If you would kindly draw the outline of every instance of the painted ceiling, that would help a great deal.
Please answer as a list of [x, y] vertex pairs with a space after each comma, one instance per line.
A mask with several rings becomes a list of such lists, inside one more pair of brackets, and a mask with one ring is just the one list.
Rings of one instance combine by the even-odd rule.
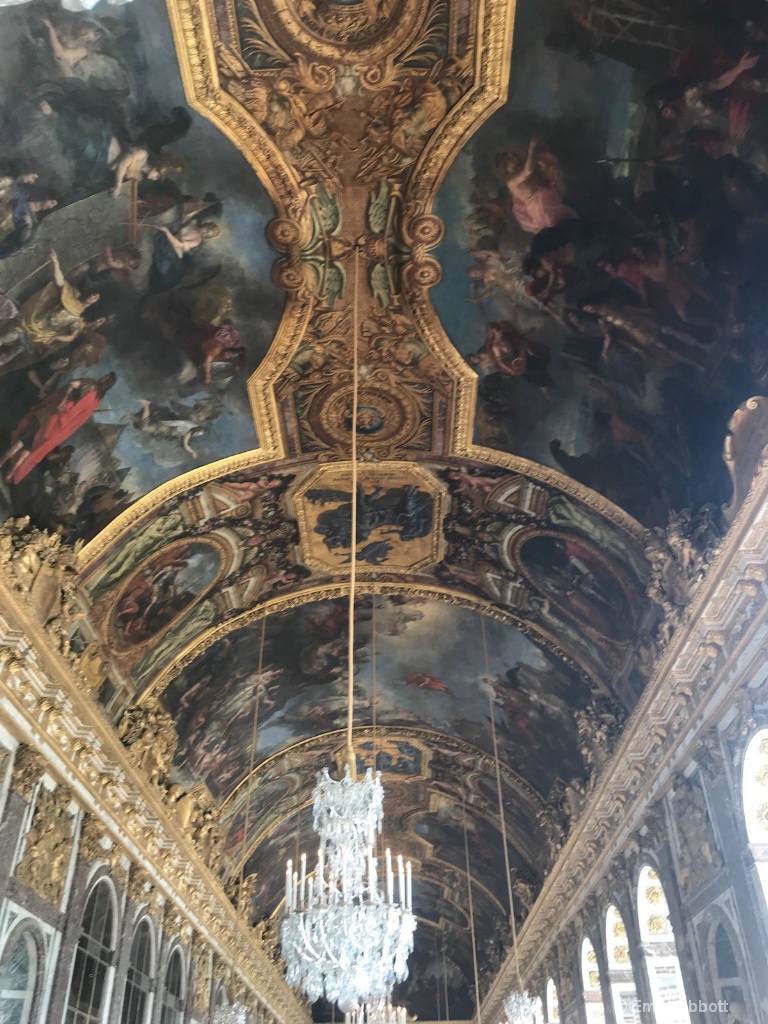
[[714, 521], [733, 490], [722, 452], [738, 406], [765, 389], [766, 202], [764, 5], [711, 2], [694, 17], [689, 4], [637, 2], [456, 0], [168, 0], [79, 6], [40, 0], [7, 6], [0, 1], [0, 514], [29, 517], [80, 549], [83, 669], [113, 722], [131, 703], [160, 704], [172, 716], [179, 739], [172, 779], [183, 791], [206, 792], [222, 813], [226, 873], [255, 875], [251, 920], [274, 935], [284, 858], [311, 846], [308, 807], [317, 769], [339, 763], [345, 721], [346, 607], [351, 549], [352, 356], [359, 360], [358, 598], [355, 607], [355, 748], [360, 766], [378, 766], [387, 785], [385, 840], [415, 860], [419, 931], [404, 1003], [422, 1019], [471, 1016], [474, 998], [465, 848], [468, 839], [483, 988], [504, 954], [509, 916], [503, 832], [521, 923], [557, 855], [561, 836], [595, 770], [594, 748], [630, 715], [650, 671], [659, 611], [648, 599], [647, 542], [674, 512], [710, 505]]

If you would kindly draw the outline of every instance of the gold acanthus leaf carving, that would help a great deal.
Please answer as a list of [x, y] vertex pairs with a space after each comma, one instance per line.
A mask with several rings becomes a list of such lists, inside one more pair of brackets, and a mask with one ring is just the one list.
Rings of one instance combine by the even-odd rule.
[[162, 787], [167, 783], [169, 769], [179, 740], [171, 716], [157, 704], [148, 703], [143, 705], [129, 707], [122, 715], [118, 728], [118, 733], [123, 745], [127, 748], [130, 760], [147, 775], [150, 783]]
[[194, 1000], [194, 1005], [199, 1009], [207, 1012], [209, 1007], [211, 986], [211, 956], [210, 951], [202, 936], [196, 935], [193, 946], [193, 953], [196, 963], [196, 970]]
[[60, 785], [52, 791], [43, 786], [39, 791], [30, 826], [25, 837], [24, 853], [16, 871], [17, 880], [26, 885], [52, 906], [58, 906], [63, 895], [67, 870], [72, 850], [73, 820], [68, 810], [71, 802], [71, 795], [67, 789]]
[[32, 747], [26, 744], [19, 744], [15, 754], [11, 785], [13, 790], [21, 796], [25, 801], [29, 801], [36, 787], [47, 768], [47, 763], [44, 757]]

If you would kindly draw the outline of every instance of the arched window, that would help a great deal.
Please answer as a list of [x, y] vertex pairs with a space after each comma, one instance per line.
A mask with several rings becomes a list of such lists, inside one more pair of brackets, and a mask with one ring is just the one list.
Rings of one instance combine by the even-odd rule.
[[108, 882], [102, 879], [93, 889], [86, 905], [80, 937], [77, 946], [64, 1024], [101, 1024], [105, 1021], [108, 1005], [108, 992], [115, 945], [115, 912], [112, 891]]
[[0, 1021], [10, 1024], [28, 1024], [32, 1017], [37, 977], [38, 957], [37, 946], [29, 931], [23, 931], [4, 952], [0, 966]]
[[745, 1001], [744, 984], [738, 960], [732, 942], [724, 925], [720, 923], [710, 932], [710, 958], [712, 962], [717, 1000], [724, 1004], [723, 1018], [730, 1021], [747, 1023]]
[[153, 966], [151, 925], [148, 919], [144, 917], [135, 930], [130, 953], [130, 960], [127, 974], [121, 1018], [121, 1024], [146, 1024], [148, 1019], [151, 997]]
[[226, 989], [223, 984], [219, 984], [216, 989], [214, 1004], [216, 1008], [227, 1006], [229, 1003], [228, 995]]
[[547, 982], [546, 993], [546, 1004], [547, 1024], [560, 1024], [560, 1018], [558, 992], [553, 979], [549, 978]]
[[605, 1015], [602, 997], [599, 968], [595, 951], [593, 946], [589, 939], [585, 938], [582, 945], [582, 978], [587, 1024], [605, 1024]]
[[637, 1005], [637, 994], [629, 951], [626, 928], [622, 917], [616, 906], [610, 905], [606, 913], [606, 947], [610, 990], [617, 1024], [640, 1024], [640, 1017]]
[[759, 878], [766, 899], [768, 902], [768, 729], [763, 729], [754, 736], [745, 751], [742, 782], [742, 798], [748, 838]]
[[658, 874], [647, 864], [640, 872], [638, 891], [638, 911], [641, 941], [650, 984], [654, 1007], [654, 1013], [657, 1024], [690, 1024], [687, 1001], [677, 951], [675, 938], [669, 916], [669, 908]]
[[535, 1003], [533, 1024], [546, 1024], [542, 999], [537, 996]]
[[166, 974], [162, 1000], [162, 1007], [160, 1024], [182, 1024], [184, 1007], [184, 991], [183, 962], [180, 950], [176, 949], [171, 956]]

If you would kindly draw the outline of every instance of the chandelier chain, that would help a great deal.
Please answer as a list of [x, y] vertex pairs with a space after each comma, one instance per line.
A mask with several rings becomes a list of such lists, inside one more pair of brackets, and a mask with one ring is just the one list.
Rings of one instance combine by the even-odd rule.
[[358, 488], [357, 475], [357, 427], [359, 391], [358, 368], [359, 324], [359, 246], [355, 246], [354, 262], [353, 331], [352, 372], [353, 376], [351, 434], [351, 526], [349, 609], [348, 671], [347, 746], [348, 758], [353, 777], [355, 773], [355, 762], [352, 738], [354, 711], [354, 633], [357, 559], [356, 555], [357, 539]]

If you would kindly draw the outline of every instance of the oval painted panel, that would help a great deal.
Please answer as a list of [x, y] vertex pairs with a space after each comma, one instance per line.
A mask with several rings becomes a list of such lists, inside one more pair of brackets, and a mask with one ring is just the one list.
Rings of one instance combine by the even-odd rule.
[[174, 545], [165, 549], [147, 561], [142, 568], [132, 575], [120, 591], [111, 618], [110, 637], [120, 647], [131, 647], [145, 643], [165, 630], [207, 590], [217, 577], [221, 564], [221, 556], [218, 550], [208, 543], [192, 542]]
[[520, 567], [533, 583], [559, 607], [578, 622], [605, 637], [617, 640], [626, 640], [632, 635], [634, 618], [632, 606], [623, 585], [607, 560], [592, 546], [565, 534], [541, 533], [524, 540], [519, 550]]

